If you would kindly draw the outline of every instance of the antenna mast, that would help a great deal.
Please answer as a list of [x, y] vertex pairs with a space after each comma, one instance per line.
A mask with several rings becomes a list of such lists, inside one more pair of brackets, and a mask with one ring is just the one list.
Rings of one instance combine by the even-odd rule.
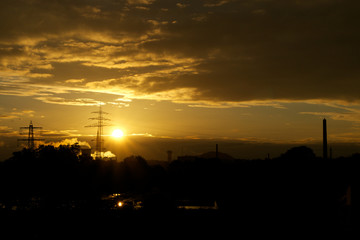
[[[30, 123], [28, 127], [20, 127], [20, 135], [23, 135], [27, 134], [28, 136], [28, 138], [24, 139], [18, 139], [18, 141], [26, 141], [27, 143], [27, 148], [30, 149], [34, 149], [35, 147], [35, 141], [44, 141], [44, 139], [36, 138], [34, 136], [34, 129], [42, 129], [42, 127], [34, 127], [32, 121], [30, 121]], [[22, 133], [21, 130], [24, 129], [28, 129], [28, 133]]]
[[103, 146], [103, 142], [104, 142], [102, 137], [103, 133], [103, 127], [106, 126], [110, 126], [107, 124], [103, 122], [111, 120], [102, 116], [109, 113], [102, 111], [101, 103], [98, 111], [92, 112], [93, 113], [98, 114], [98, 116], [93, 118], [88, 118], [91, 120], [95, 120], [98, 122], [96, 123], [85, 127], [97, 127], [96, 145], [95, 150], [95, 160], [101, 160], [103, 157], [103, 150], [104, 150]]

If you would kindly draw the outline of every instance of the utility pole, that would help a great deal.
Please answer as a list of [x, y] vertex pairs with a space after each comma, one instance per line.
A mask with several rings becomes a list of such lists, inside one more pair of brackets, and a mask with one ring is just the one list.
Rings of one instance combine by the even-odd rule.
[[324, 117], [323, 122], [323, 159], [327, 160], [326, 159], [328, 158], [328, 154], [327, 139], [327, 127], [326, 120]]
[[103, 153], [104, 149], [103, 146], [103, 142], [104, 142], [102, 137], [103, 133], [103, 127], [106, 126], [111, 126], [107, 124], [106, 125], [105, 121], [109, 121], [110, 119], [104, 117], [105, 114], [109, 114], [106, 112], [102, 111], [102, 108], [100, 104], [98, 111], [93, 112], [91, 113], [98, 114], [98, 116], [93, 118], [88, 118], [91, 120], [95, 120], [98, 122], [96, 123], [85, 127], [97, 127], [97, 131], [95, 152], [95, 160], [101, 160], [103, 157]]
[[[20, 127], [20, 135], [27, 135], [29, 136], [25, 139], [18, 139], [18, 141], [26, 141], [27, 143], [27, 148], [30, 149], [34, 149], [35, 147], [35, 141], [44, 141], [44, 139], [36, 138], [34, 136], [34, 129], [42, 129], [42, 127], [34, 127], [32, 121], [30, 121], [30, 123], [28, 127]], [[21, 132], [22, 128], [23, 129], [27, 129], [29, 131], [26, 133]]]

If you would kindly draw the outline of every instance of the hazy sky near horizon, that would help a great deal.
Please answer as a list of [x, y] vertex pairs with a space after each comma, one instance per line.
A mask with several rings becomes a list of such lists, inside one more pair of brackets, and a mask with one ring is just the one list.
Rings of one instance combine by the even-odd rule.
[[[197, 0], [193, 1], [145, 0], [2, 0], [0, 4], [0, 130], [2, 137], [18, 137], [18, 128], [28, 125], [30, 120], [44, 128], [44, 138], [71, 138], [95, 134], [97, 130], [83, 127], [92, 123], [89, 119], [101, 102], [113, 125], [104, 130], [107, 135], [115, 128], [121, 128], [128, 134], [138, 134], [156, 137], [209, 139], [215, 138], [265, 142], [314, 142], [321, 140], [321, 119], [327, 117], [329, 126], [329, 142], [356, 142], [360, 140], [360, 44], [360, 16], [358, 12], [360, 2], [353, 0]], [[9, 147], [4, 140], [0, 140], [0, 148]]]

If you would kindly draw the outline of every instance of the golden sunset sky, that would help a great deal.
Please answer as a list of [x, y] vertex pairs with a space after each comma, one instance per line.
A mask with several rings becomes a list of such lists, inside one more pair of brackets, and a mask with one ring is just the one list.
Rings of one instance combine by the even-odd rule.
[[[90, 119], [101, 103], [113, 125], [104, 129], [104, 134], [109, 135], [116, 128], [122, 129], [128, 137], [145, 136], [149, 138], [174, 139], [219, 139], [259, 143], [314, 144], [322, 141], [322, 118], [328, 118], [328, 143], [357, 144], [360, 140], [360, 26], [360, 1], [320, 0], [205, 0], [186, 1], [157, 0], [1, 0], [0, 8], [0, 152], [15, 148], [13, 139], [19, 138], [19, 127], [27, 126], [31, 120], [35, 125], [43, 127], [43, 137], [48, 141], [88, 137], [96, 134], [96, 129], [83, 127], [93, 123]], [[132, 153], [143, 154], [140, 145]]]

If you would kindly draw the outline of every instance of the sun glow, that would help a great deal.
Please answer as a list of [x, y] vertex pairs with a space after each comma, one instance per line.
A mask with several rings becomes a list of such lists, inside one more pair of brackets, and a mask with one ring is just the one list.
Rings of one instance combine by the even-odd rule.
[[114, 131], [113, 129], [112, 136], [115, 138], [122, 138], [124, 136], [124, 132], [120, 129], [115, 129]]

